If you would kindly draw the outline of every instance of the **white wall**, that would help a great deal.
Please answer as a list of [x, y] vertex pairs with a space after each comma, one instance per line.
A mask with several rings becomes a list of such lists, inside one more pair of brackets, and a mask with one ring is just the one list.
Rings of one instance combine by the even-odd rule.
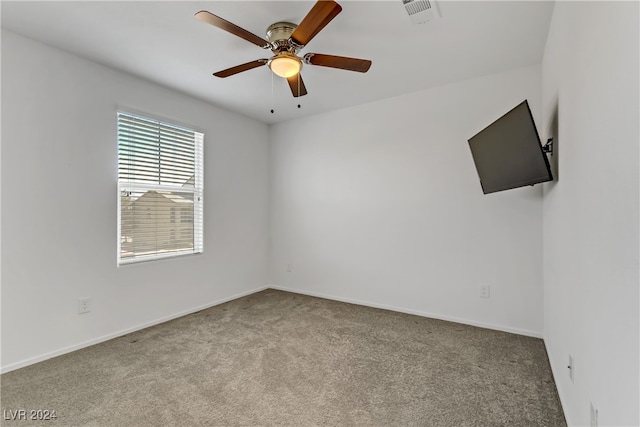
[[[522, 188], [484, 196], [466, 140], [525, 99], [529, 99], [535, 117], [540, 117], [540, 66], [534, 66], [276, 125], [270, 128], [271, 158], [271, 245], [270, 278], [273, 286], [291, 290], [538, 336], [542, 336], [542, 186]], [[491, 285], [491, 299], [479, 299], [479, 284]]]
[[[544, 206], [544, 336], [561, 399], [569, 425], [590, 425], [590, 402], [597, 408], [599, 425], [639, 426], [639, 282], [639, 126], [639, 57], [638, 2], [558, 2], [555, 7], [543, 63], [543, 112], [545, 132], [556, 138], [559, 152], [554, 160], [558, 165], [559, 181], [545, 185]], [[569, 353], [574, 357], [574, 382], [570, 381], [567, 368]]]
[[[267, 126], [166, 89], [7, 32], [2, 32], [2, 365], [5, 371], [182, 313], [264, 287], [267, 283], [268, 153]], [[205, 132], [205, 254], [116, 268], [117, 172], [116, 109], [122, 107], [192, 126]], [[92, 313], [77, 315], [77, 298], [92, 297]]]

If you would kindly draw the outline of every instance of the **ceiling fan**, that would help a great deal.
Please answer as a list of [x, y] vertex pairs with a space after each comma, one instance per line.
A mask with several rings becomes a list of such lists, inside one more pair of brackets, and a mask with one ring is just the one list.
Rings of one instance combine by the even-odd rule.
[[207, 11], [196, 12], [195, 17], [199, 20], [205, 22], [237, 36], [262, 48], [271, 50], [274, 55], [269, 58], [259, 59], [214, 73], [216, 77], [225, 78], [267, 64], [273, 73], [287, 80], [294, 97], [305, 96], [307, 91], [300, 73], [303, 64], [322, 66], [364, 73], [368, 71], [372, 63], [370, 60], [314, 53], [307, 53], [302, 57], [297, 55], [343, 8], [333, 0], [319, 0], [312, 8], [298, 25], [288, 22], [277, 22], [269, 26], [266, 31], [267, 40]]

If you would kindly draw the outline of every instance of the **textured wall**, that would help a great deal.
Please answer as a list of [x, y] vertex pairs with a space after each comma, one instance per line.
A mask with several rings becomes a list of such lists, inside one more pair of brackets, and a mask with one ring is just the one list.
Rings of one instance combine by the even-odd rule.
[[[267, 126], [127, 75], [10, 33], [2, 32], [2, 365], [5, 370], [13, 368], [206, 305], [266, 286], [267, 279], [267, 247], [268, 165]], [[205, 132], [205, 191], [204, 254], [163, 261], [116, 267], [117, 167], [116, 112], [119, 107], [188, 125]], [[92, 313], [77, 315], [77, 298], [92, 297]]]
[[[285, 123], [270, 126], [271, 159], [271, 280], [273, 285], [302, 292], [412, 312], [536, 336], [542, 335], [542, 186], [522, 188], [484, 196], [466, 140], [527, 98], [536, 117], [540, 107], [540, 66], [533, 66]], [[491, 285], [491, 299], [479, 299], [479, 284]]]
[[[553, 159], [558, 171], [559, 181], [544, 185], [544, 337], [569, 425], [590, 425], [590, 403], [598, 410], [598, 426], [639, 425], [639, 253], [638, 249], [639, 191], [639, 58], [638, 2], [556, 2], [542, 68], [544, 132], [556, 139], [557, 151]], [[574, 381], [570, 380], [567, 367], [570, 354], [574, 360]]]

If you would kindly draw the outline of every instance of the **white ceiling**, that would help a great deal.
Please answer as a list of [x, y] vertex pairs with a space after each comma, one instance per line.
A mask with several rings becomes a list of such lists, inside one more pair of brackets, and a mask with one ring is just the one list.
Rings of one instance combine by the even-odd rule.
[[338, 0], [343, 9], [300, 53], [314, 52], [373, 60], [372, 68], [365, 74], [305, 64], [302, 73], [309, 94], [294, 99], [285, 80], [273, 76], [266, 66], [223, 79], [212, 76], [214, 72], [257, 59], [270, 57], [270, 52], [194, 18], [194, 12], [207, 10], [264, 38], [266, 27], [277, 21], [300, 22], [313, 5], [313, 1], [51, 1], [1, 1], [2, 27], [111, 67], [125, 71], [266, 123], [273, 123], [381, 99], [479, 76], [540, 63], [542, 58], [553, 7], [552, 1], [438, 1], [436, 6], [442, 18], [422, 25], [412, 25], [401, 0], [375, 1]]

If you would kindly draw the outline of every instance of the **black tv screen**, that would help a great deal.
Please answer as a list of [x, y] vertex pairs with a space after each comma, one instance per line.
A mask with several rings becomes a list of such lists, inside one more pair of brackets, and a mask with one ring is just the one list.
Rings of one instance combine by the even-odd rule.
[[472, 155], [484, 194], [506, 190], [553, 180], [549, 162], [543, 150], [529, 106], [526, 100], [468, 140]]

